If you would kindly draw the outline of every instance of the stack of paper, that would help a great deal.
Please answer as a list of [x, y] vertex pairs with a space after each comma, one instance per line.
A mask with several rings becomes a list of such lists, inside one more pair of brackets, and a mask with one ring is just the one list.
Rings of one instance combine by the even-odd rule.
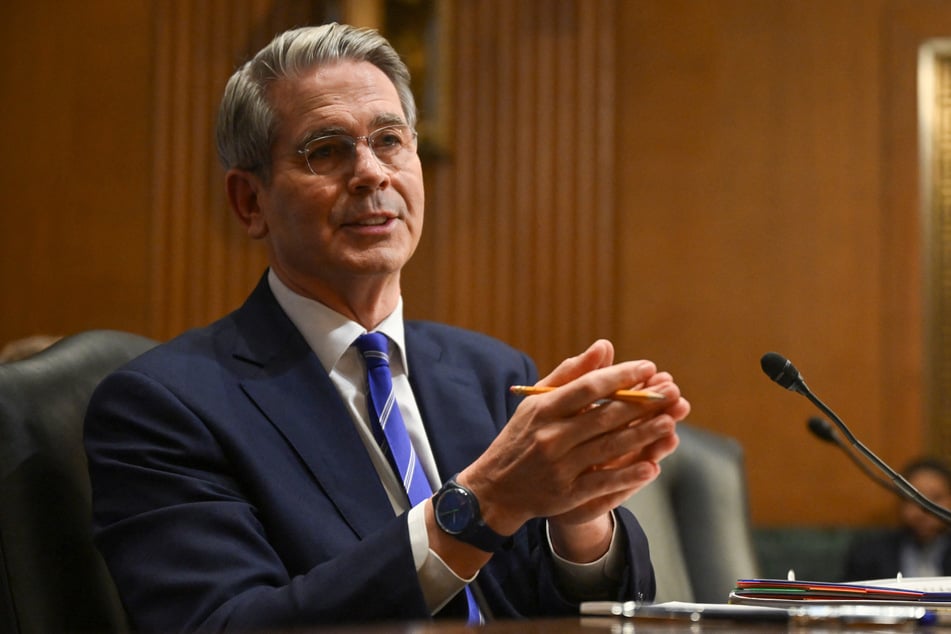
[[888, 602], [896, 604], [937, 605], [951, 608], [951, 578], [941, 577], [937, 578], [918, 578], [892, 579], [845, 583], [771, 579], [740, 579], [730, 596], [730, 603], [752, 605], [789, 605], [803, 602], [854, 603]]

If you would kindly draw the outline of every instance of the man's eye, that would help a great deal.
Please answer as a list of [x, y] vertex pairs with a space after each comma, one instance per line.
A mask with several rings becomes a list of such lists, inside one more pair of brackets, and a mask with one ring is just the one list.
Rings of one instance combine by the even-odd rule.
[[374, 141], [374, 145], [378, 147], [399, 147], [402, 143], [402, 139], [400, 135], [394, 132], [386, 132], [377, 137]]
[[329, 138], [325, 139], [319, 139], [313, 142], [308, 146], [307, 155], [310, 160], [333, 160], [342, 158], [348, 155], [349, 151], [349, 145], [345, 140], [338, 138]]

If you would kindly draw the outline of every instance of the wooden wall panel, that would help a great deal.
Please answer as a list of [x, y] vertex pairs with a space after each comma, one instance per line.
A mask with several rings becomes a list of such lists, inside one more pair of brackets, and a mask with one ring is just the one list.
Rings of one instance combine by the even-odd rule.
[[5, 61], [0, 69], [0, 136], [4, 150], [0, 156], [0, 188], [4, 196], [4, 209], [0, 216], [0, 291], [4, 296], [0, 320], [0, 343], [37, 333], [64, 334], [87, 328], [106, 327], [140, 330], [147, 316], [147, 250], [151, 140], [149, 8], [145, 0], [119, 3], [93, 0], [81, 3], [43, 2], [13, 3], [4, 7], [0, 28], [0, 53]]
[[[627, 210], [639, 221], [617, 226], [617, 239], [638, 248], [622, 249], [619, 270], [641, 269], [637, 293], [618, 293], [619, 314], [630, 314], [639, 327], [616, 331], [625, 354], [651, 356], [674, 370], [694, 404], [693, 421], [738, 437], [746, 448], [754, 520], [760, 524], [864, 523], [892, 518], [893, 500], [865, 479], [843, 456], [809, 436], [804, 423], [816, 411], [806, 400], [772, 385], [758, 368], [760, 355], [771, 349], [789, 355], [812, 386], [867, 444], [896, 466], [926, 448], [922, 415], [920, 287], [918, 262], [921, 253], [915, 184], [916, 136], [895, 133], [914, 129], [917, 37], [885, 38], [897, 13], [913, 13], [926, 2], [760, 2], [727, 0], [709, 4], [658, 2], [621, 3], [620, 20], [630, 37], [619, 39], [618, 58], [629, 61], [618, 72], [620, 102], [618, 139], [635, 152], [617, 155], [619, 219]], [[951, 27], [950, 6], [928, 11], [934, 30]]]
[[[455, 162], [432, 170], [427, 243], [415, 265], [435, 268], [425, 284], [406, 284], [407, 294], [427, 315], [487, 331], [531, 351], [544, 370], [597, 335], [614, 339], [621, 357], [650, 357], [676, 373], [694, 404], [692, 422], [736, 436], [747, 449], [753, 519], [759, 524], [856, 524], [889, 520], [894, 501], [867, 482], [848, 460], [809, 435], [804, 424], [816, 411], [808, 402], [771, 384], [758, 368], [761, 354], [774, 349], [791, 356], [812, 384], [876, 451], [896, 466], [927, 447], [923, 411], [920, 239], [915, 191], [916, 153], [914, 130], [916, 111], [913, 82], [920, 31], [896, 26], [929, 24], [932, 32], [948, 26], [948, 5], [897, 1], [765, 2], [742, 0], [704, 3], [661, 1], [561, 4], [558, 10], [573, 14], [573, 28], [532, 1], [498, 4], [487, 1], [457, 7], [455, 60]], [[566, 123], [575, 124], [573, 169], [564, 169], [555, 152], [528, 150], [546, 130], [564, 131]], [[583, 14], [613, 32], [582, 33]], [[596, 42], [616, 42], [616, 54], [600, 55]], [[572, 34], [551, 47], [551, 33]], [[615, 86], [597, 88], [607, 75]], [[574, 233], [595, 227], [595, 235]]]
[[[874, 490], [844, 458], [807, 435], [804, 422], [814, 409], [804, 400], [769, 383], [757, 366], [762, 353], [775, 349], [792, 357], [813, 387], [886, 459], [896, 464], [927, 447], [920, 235], [914, 80], [918, 47], [924, 38], [951, 32], [951, 3], [934, 0], [637, 0], [471, 0], [450, 3], [447, 46], [439, 55], [451, 78], [450, 155], [426, 158], [427, 224], [422, 245], [403, 278], [408, 314], [484, 330], [532, 353], [543, 372], [601, 335], [615, 341], [620, 358], [651, 357], [676, 374], [694, 405], [694, 423], [738, 437], [746, 450], [756, 524], [858, 524], [889, 518], [892, 501]], [[162, 339], [220, 316], [242, 300], [264, 267], [260, 248], [245, 238], [225, 207], [211, 129], [221, 89], [232, 69], [282, 28], [313, 21], [323, 3], [297, 0], [182, 0], [66, 3], [40, 0], [9, 6], [0, 27], [3, 52], [0, 134], [9, 150], [0, 157], [0, 182], [8, 202], [0, 223], [0, 287], [8, 299], [0, 316], [0, 337], [7, 340], [37, 331], [65, 333], [92, 327], [119, 327]]]
[[454, 4], [452, 160], [430, 166], [425, 241], [403, 284], [409, 312], [485, 331], [532, 352], [543, 371], [571, 352], [577, 352], [608, 330], [612, 314], [613, 241], [609, 237], [614, 217], [612, 160], [614, 115], [613, 2], [486, 1]]
[[[882, 329], [881, 264], [883, 213], [880, 197], [881, 156], [879, 39], [881, 2], [824, 2], [821, 20], [813, 19], [809, 2], [760, 3], [724, 1], [681, 21], [675, 7], [663, 2], [641, 3], [622, 20], [633, 35], [622, 44], [632, 91], [621, 100], [632, 104], [619, 135], [640, 150], [619, 160], [618, 172], [627, 176], [618, 199], [642, 224], [654, 225], [648, 236], [619, 226], [618, 237], [631, 243], [640, 237], [637, 251], [624, 250], [620, 269], [651, 263], [637, 283], [642, 294], [619, 297], [620, 310], [638, 316], [642, 327], [621, 333], [620, 347], [634, 355], [646, 354], [674, 370], [694, 404], [693, 421], [735, 436], [746, 446], [754, 519], [759, 523], [852, 522], [876, 513], [884, 517], [890, 500], [863, 493], [878, 493], [844, 457], [823, 446], [806, 431], [806, 419], [816, 411], [807, 401], [770, 383], [759, 369], [760, 355], [773, 349], [789, 356], [813, 387], [870, 443], [885, 454], [879, 407]], [[891, 335], [909, 339], [917, 332], [903, 327]], [[671, 49], [669, 42], [689, 42], [693, 45]]]
[[223, 170], [219, 164], [214, 144], [214, 127], [219, 99], [229, 75], [280, 30], [311, 22], [313, 8], [310, 3], [255, 0], [194, 2], [186, 0], [170, 0], [155, 3], [155, 134], [151, 250], [153, 265], [150, 270], [151, 306], [149, 330], [163, 339], [227, 313], [241, 303], [266, 266], [262, 247], [246, 238], [238, 221], [231, 215], [224, 197]]
[[[946, 315], [949, 289], [937, 286], [942, 278], [946, 280], [951, 243], [947, 231], [947, 217], [941, 223], [932, 219], [923, 190], [928, 173], [937, 168], [918, 159], [928, 146], [932, 151], [944, 144], [943, 164], [947, 164], [947, 118], [938, 127], [945, 134], [920, 139], [921, 148], [911, 141], [919, 134], [920, 121], [909, 114], [917, 108], [918, 73], [909, 72], [918, 59], [912, 59], [923, 45], [937, 38], [947, 43], [951, 32], [948, 14], [951, 9], [946, 2], [930, 0], [917, 3], [915, 11], [908, 11], [903, 3], [889, 3], [885, 16], [883, 67], [891, 85], [882, 104], [886, 148], [882, 194], [890, 225], [885, 235], [883, 290], [884, 296], [892, 299], [884, 306], [889, 323], [922, 325], [923, 335], [917, 340], [902, 342], [886, 336], [884, 343], [890, 363], [884, 370], [883, 380], [895, 382], [899, 385], [921, 384], [925, 392], [922, 402], [896, 404], [894, 399], [883, 398], [882, 407], [887, 413], [900, 412], [902, 420], [909, 420], [922, 409], [928, 426], [922, 444], [947, 456], [951, 450], [951, 423], [948, 419], [949, 387], [951, 380], [951, 360], [947, 356], [947, 323], [937, 323]], [[933, 175], [932, 188], [947, 182], [947, 173]], [[919, 451], [903, 437], [896, 439], [911, 451]], [[921, 218], [920, 222], [902, 221], [909, 218]], [[941, 81], [947, 86], [948, 78], [946, 74]], [[932, 267], [942, 267], [942, 271], [931, 271]], [[893, 418], [886, 414], [886, 425]], [[942, 100], [947, 108], [947, 94]]]

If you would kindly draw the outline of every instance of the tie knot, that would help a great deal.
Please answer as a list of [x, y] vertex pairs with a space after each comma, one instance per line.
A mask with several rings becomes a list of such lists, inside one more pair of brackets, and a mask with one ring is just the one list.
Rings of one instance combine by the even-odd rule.
[[389, 365], [388, 360], [388, 342], [387, 338], [384, 334], [377, 332], [373, 332], [362, 335], [356, 339], [355, 344], [369, 367], [377, 367], [381, 365]]

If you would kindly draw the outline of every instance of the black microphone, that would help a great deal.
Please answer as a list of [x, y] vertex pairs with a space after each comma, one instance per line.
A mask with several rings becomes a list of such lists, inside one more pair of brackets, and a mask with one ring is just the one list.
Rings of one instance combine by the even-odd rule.
[[799, 372], [791, 362], [780, 354], [773, 352], [768, 352], [761, 359], [761, 365], [762, 369], [770, 379], [776, 382], [783, 387], [789, 390], [798, 392], [808, 397], [810, 392]]
[[823, 418], [816, 416], [808, 418], [807, 425], [809, 430], [818, 438], [824, 441], [841, 447], [840, 441], [831, 424]]
[[857, 439], [841, 419], [809, 389], [799, 372], [788, 359], [775, 352], [768, 352], [761, 359], [761, 367], [768, 377], [786, 389], [800, 393], [813, 403], [817, 408], [829, 417], [850, 445], [887, 477], [899, 493], [947, 523], [951, 523], [951, 511], [935, 503], [922, 494], [902, 476], [889, 466]]
[[901, 494], [900, 490], [889, 481], [883, 478], [875, 472], [852, 451], [850, 446], [843, 442], [831, 423], [820, 417], [814, 416], [807, 421], [808, 428], [816, 437], [823, 441], [834, 445], [844, 452], [851, 461], [869, 478], [893, 494]]

